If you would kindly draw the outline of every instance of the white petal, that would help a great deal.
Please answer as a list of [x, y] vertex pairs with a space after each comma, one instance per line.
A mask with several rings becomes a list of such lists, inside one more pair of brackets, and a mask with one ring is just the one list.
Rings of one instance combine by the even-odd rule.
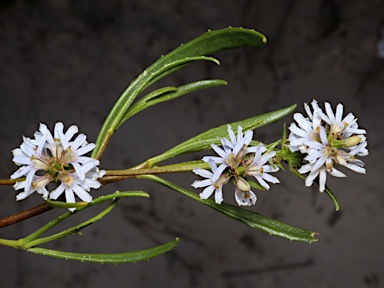
[[97, 189], [101, 187], [101, 183], [98, 181], [94, 179], [90, 178], [85, 178], [85, 180], [81, 183], [81, 187], [88, 191], [92, 188], [95, 189]]
[[294, 123], [292, 123], [289, 128], [290, 131], [294, 134], [301, 137], [302, 138], [310, 138], [308, 137], [309, 133], [308, 135], [309, 132], [301, 129], [297, 127]]
[[225, 159], [227, 156], [227, 155], [224, 150], [217, 146], [218, 145], [212, 144], [211, 146], [214, 151], [221, 157]]
[[236, 157], [238, 155], [239, 151], [243, 148], [245, 139], [243, 138], [238, 141], [233, 149], [233, 153]]
[[325, 190], [326, 176], [326, 170], [324, 169], [320, 169], [319, 182], [319, 191], [322, 192]]
[[14, 156], [12, 160], [14, 163], [20, 166], [21, 165], [29, 165], [31, 164], [31, 160], [30, 157], [24, 156]]
[[299, 113], [295, 113], [293, 117], [301, 128], [308, 132], [311, 131], [312, 131], [311, 122], [306, 119], [303, 115]]
[[[65, 190], [65, 194], [66, 202], [69, 203], [75, 203], [75, 198], [72, 188], [66, 188]], [[75, 208], [70, 208], [68, 209], [72, 212], [77, 209]]]
[[[82, 181], [85, 179], [85, 173], [89, 171], [83, 171], [85, 164], [84, 166], [82, 166], [78, 163], [77, 162], [73, 162], [71, 163], [75, 170], [78, 178], [79, 178], [81, 182]], [[92, 166], [89, 170], [94, 167], [93, 164]]]
[[73, 125], [69, 127], [65, 134], [66, 139], [69, 141], [71, 140], [75, 133], [76, 134], [78, 131], [78, 127], [75, 125]]
[[55, 139], [59, 139], [62, 146], [65, 151], [69, 146], [69, 144], [63, 132], [64, 127], [63, 123], [59, 122], [58, 121], [55, 125], [54, 130], [54, 135]]
[[64, 184], [62, 182], [57, 188], [50, 193], [49, 198], [55, 200], [64, 192], [65, 188]]
[[224, 161], [224, 159], [220, 157], [214, 156], [206, 156], [201, 159], [205, 162], [209, 162], [210, 160], [215, 161], [213, 162], [220, 164], [218, 163], [223, 163]]
[[263, 172], [266, 173], [275, 172], [279, 171], [279, 167], [276, 165], [274, 165], [274, 167], [271, 165], [266, 165], [262, 166], [263, 168]]
[[336, 115], [335, 117], [336, 123], [340, 123], [341, 125], [342, 121], [343, 107], [344, 106], [340, 103], [339, 103], [336, 108]]
[[264, 164], [267, 162], [268, 162], [268, 160], [276, 155], [276, 152], [274, 151], [267, 153], [262, 156], [258, 162], [259, 165], [263, 165]]
[[214, 176], [213, 174], [212, 181], [215, 182], [216, 182], [222, 174], [224, 170], [228, 167], [227, 165], [223, 163], [224, 164], [222, 164], [218, 167], [216, 171], [214, 171]]
[[209, 186], [202, 191], [199, 195], [201, 199], [207, 199], [211, 196], [215, 189], [216, 188], [212, 185], [210, 186]]
[[77, 185], [73, 185], [73, 190], [79, 198], [83, 201], [88, 203], [92, 201], [92, 196], [81, 187], [82, 186]]
[[309, 106], [307, 103], [304, 103], [304, 109], [306, 112], [306, 113], [311, 120], [313, 119], [313, 115]]
[[40, 141], [37, 148], [37, 155], [40, 157], [42, 157], [43, 151], [46, 146], [46, 142], [47, 140], [48, 134], [43, 134], [41, 138], [40, 137]]
[[325, 109], [328, 117], [332, 125], [333, 124], [335, 123], [335, 118], [331, 105], [327, 102], [325, 102]]
[[335, 177], [347, 177], [345, 174], [335, 168], [333, 168], [332, 171], [328, 171], [329, 174]]
[[219, 187], [219, 189], [216, 189], [215, 194], [215, 201], [217, 204], [221, 204], [223, 200], [222, 189], [222, 187]]
[[23, 142], [20, 146], [21, 149], [24, 154], [30, 157], [35, 154], [35, 152], [33, 148], [25, 142]]
[[253, 137], [253, 131], [249, 130], [248, 129], [245, 133], [244, 137], [245, 141], [244, 141], [245, 143], [244, 144], [248, 146], [250, 143]]
[[308, 176], [306, 177], [305, 182], [305, 186], [309, 187], [310, 186], [312, 185], [314, 180], [318, 175], [320, 171], [320, 169], [316, 170], [312, 170]]
[[364, 174], [366, 173], [366, 169], [359, 166], [351, 163], [348, 163], [344, 165], [346, 167], [358, 173]]
[[34, 191], [35, 193], [35, 190], [31, 188], [26, 191], [22, 192], [18, 194], [17, 193], [16, 200], [17, 201], [19, 201], [24, 199], [31, 195]]
[[77, 156], [80, 156], [85, 154], [91, 151], [95, 148], [96, 145], [92, 143], [86, 145], [85, 146], [80, 148], [75, 151], [77, 152], [75, 152]]
[[255, 194], [251, 191], [247, 192], [241, 191], [242, 190], [236, 188], [235, 191], [235, 199], [238, 205], [241, 206], [248, 206], [255, 205], [257, 198]]
[[311, 170], [312, 165], [310, 164], [304, 164], [306, 165], [302, 165], [300, 169], [297, 171], [301, 174], [304, 174], [310, 172], [308, 171], [312, 171]]
[[213, 187], [213, 183], [211, 179], [206, 179], [202, 180], [196, 180], [190, 185], [195, 188], [200, 188], [210, 186], [212, 185]]
[[324, 127], [323, 126], [319, 126], [320, 128], [320, 133], [319, 131], [321, 141], [323, 145], [328, 145], [328, 141], [326, 131]]
[[15, 190], [24, 189], [25, 189], [26, 185], [25, 187], [26, 181], [19, 181], [21, 182], [16, 182], [13, 187]]
[[237, 142], [236, 139], [236, 138], [233, 132], [231, 125], [228, 124], [227, 127], [227, 131], [229, 135], [230, 139], [232, 143], [233, 144]]
[[261, 186], [268, 190], [270, 189], [270, 186], [264, 181], [260, 175], [256, 175], [254, 176]]
[[42, 134], [42, 135], [47, 134], [47, 142], [52, 145], [54, 142], [54, 141], [53, 137], [51, 133], [48, 129], [46, 125], [41, 123], [39, 129]]
[[271, 183], [276, 184], [276, 183], [280, 183], [279, 179], [271, 175], [264, 173], [263, 172], [260, 176], [265, 180]]
[[193, 173], [194, 173], [205, 178], [207, 178], [211, 179], [213, 175], [213, 173], [205, 169], [199, 168], [195, 168], [197, 169], [193, 169]]
[[79, 134], [71, 144], [71, 148], [74, 152], [76, 150], [86, 142], [86, 135], [82, 134]]
[[319, 158], [314, 164], [313, 163], [312, 170], [316, 170], [321, 168], [324, 164], [326, 161], [327, 160], [323, 157]]

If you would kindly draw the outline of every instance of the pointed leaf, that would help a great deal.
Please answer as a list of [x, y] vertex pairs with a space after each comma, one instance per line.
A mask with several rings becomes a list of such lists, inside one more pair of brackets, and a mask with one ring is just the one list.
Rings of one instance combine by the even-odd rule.
[[119, 126], [126, 120], [141, 111], [149, 107], [157, 104], [163, 102], [168, 101], [187, 94], [199, 90], [217, 86], [222, 85], [226, 85], [227, 82], [220, 80], [203, 80], [183, 85], [177, 88], [175, 87], [168, 87], [157, 90], [147, 95], [142, 98], [131, 107], [124, 116]]
[[[208, 130], [178, 145], [163, 153], [148, 160], [136, 167], [150, 167], [165, 160], [182, 154], [195, 152], [211, 148], [212, 144], [220, 145], [222, 138], [228, 137], [227, 124]], [[243, 128], [243, 131], [256, 129], [274, 122], [291, 113], [296, 107], [296, 105], [292, 105], [278, 110], [236, 122], [230, 123], [231, 126], [235, 134], [237, 133], [237, 128], [240, 124]]]
[[147, 249], [131, 252], [126, 252], [110, 254], [100, 254], [80, 253], [76, 253], [60, 251], [36, 247], [37, 248], [32, 248], [26, 250], [36, 254], [69, 260], [74, 260], [84, 262], [94, 262], [103, 264], [106, 263], [112, 263], [117, 264], [122, 263], [133, 262], [134, 263], [139, 261], [148, 260], [152, 258], [163, 254], [169, 251], [177, 245], [179, 241], [177, 237], [175, 240], [167, 243], [163, 245]]
[[325, 191], [328, 196], [330, 197], [333, 202], [334, 202], [336, 211], [339, 211], [340, 207], [339, 202], [335, 195], [334, 194], [326, 184], [325, 189]]
[[[112, 109], [104, 123], [96, 142], [96, 146], [92, 153], [92, 157], [98, 159], [100, 158], [109, 140], [118, 126], [123, 118], [125, 113], [139, 93], [156, 81], [183, 67], [188, 63], [198, 60], [203, 60], [198, 58], [214, 53], [225, 50], [245, 46], [263, 46], [266, 42], [266, 38], [261, 34], [253, 30], [238, 28], [228, 28], [215, 31], [210, 31], [195, 39], [179, 47], [166, 55], [162, 57], [149, 67], [131, 83], [121, 96]], [[184, 65], [181, 61], [185, 61]]]
[[54, 220], [46, 224], [37, 230], [21, 240], [22, 240], [26, 248], [34, 246], [43, 243], [55, 240], [61, 238], [74, 232], [90, 224], [89, 221], [93, 223], [94, 222], [101, 219], [105, 215], [109, 213], [114, 207], [115, 203], [113, 203], [100, 213], [89, 220], [82, 223], [63, 232], [43, 238], [37, 239], [38, 237], [69, 217], [91, 206], [99, 204], [108, 201], [113, 200], [115, 201], [120, 198], [127, 197], [149, 197], [149, 195], [142, 191], [132, 191], [124, 192], [116, 191], [116, 192], [105, 196], [101, 196], [95, 199], [86, 206], [78, 208], [73, 212], [68, 211], [60, 216]]
[[317, 241], [314, 237], [317, 233], [306, 229], [295, 227], [285, 223], [271, 219], [260, 214], [239, 207], [224, 203], [220, 205], [215, 203], [216, 202], [210, 199], [202, 200], [198, 195], [171, 182], [153, 175], [144, 175], [137, 178], [143, 178], [151, 180], [163, 185], [184, 195], [195, 200], [220, 212], [229, 217], [239, 221], [253, 228], [259, 229], [272, 235], [288, 239], [294, 241], [305, 242], [310, 244]]

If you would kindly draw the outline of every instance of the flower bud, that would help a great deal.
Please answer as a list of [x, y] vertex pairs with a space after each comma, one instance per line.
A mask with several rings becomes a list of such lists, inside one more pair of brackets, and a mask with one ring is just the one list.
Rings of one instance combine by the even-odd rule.
[[236, 181], [236, 187], [242, 191], [246, 192], [250, 191], [251, 188], [249, 184], [245, 179], [240, 177]]
[[351, 147], [355, 146], [361, 142], [362, 138], [358, 136], [352, 136], [348, 138], [343, 141], [344, 147]]

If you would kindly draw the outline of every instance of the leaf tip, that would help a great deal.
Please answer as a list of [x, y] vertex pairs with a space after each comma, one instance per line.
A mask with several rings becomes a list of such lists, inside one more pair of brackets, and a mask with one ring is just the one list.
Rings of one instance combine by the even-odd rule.
[[312, 232], [311, 235], [312, 239], [313, 237], [313, 242], [312, 240], [311, 244], [318, 241], [318, 239], [314, 237], [317, 235], [318, 235], [320, 234], [316, 232]]
[[262, 42], [265, 44], [267, 43], [267, 39], [263, 34]]

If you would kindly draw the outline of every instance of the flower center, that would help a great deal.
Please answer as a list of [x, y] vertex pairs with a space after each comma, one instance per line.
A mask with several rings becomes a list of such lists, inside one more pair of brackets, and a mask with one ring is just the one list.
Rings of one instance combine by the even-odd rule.
[[[61, 143], [56, 142], [52, 147], [52, 151], [48, 149], [45, 151], [43, 151], [41, 158], [34, 157], [33, 155], [31, 159], [35, 168], [39, 171], [40, 175], [44, 177], [44, 179], [50, 179], [50, 182], [62, 181], [60, 173], [65, 172], [65, 173], [73, 171], [73, 167], [70, 163], [75, 160], [75, 155], [70, 148], [63, 150]], [[36, 185], [38, 183], [33, 183]]]

